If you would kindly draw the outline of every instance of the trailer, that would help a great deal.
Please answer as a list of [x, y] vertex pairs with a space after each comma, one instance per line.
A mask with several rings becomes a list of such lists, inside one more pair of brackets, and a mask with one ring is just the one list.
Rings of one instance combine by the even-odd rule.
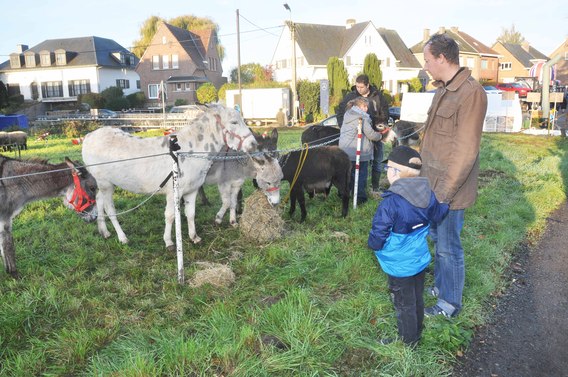
[[260, 88], [256, 89], [241, 89], [240, 94], [238, 89], [226, 91], [226, 105], [229, 107], [239, 108], [243, 117], [248, 125], [259, 125], [273, 123], [284, 114], [286, 119], [290, 118], [291, 110], [291, 97], [289, 88]]

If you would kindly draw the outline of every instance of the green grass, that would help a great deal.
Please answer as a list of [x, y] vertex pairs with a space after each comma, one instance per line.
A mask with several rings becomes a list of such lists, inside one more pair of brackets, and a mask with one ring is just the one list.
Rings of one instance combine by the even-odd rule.
[[[220, 201], [215, 187], [206, 188], [213, 207], [197, 207], [197, 231], [204, 241], [199, 245], [189, 245], [184, 221], [184, 261], [187, 281], [199, 267], [193, 262], [206, 261], [229, 265], [236, 275], [236, 283], [224, 289], [208, 285], [197, 288], [176, 283], [176, 254], [166, 252], [162, 241], [164, 197], [154, 197], [137, 210], [120, 218], [130, 244], [120, 245], [111, 226], [112, 238], [105, 240], [99, 236], [95, 224], [87, 224], [62, 206], [60, 198], [30, 204], [14, 221], [17, 263], [22, 279], [16, 282], [0, 271], [0, 376], [215, 376], [448, 376], [457, 355], [466, 348], [476, 326], [483, 324], [496, 294], [505, 289], [508, 264], [522, 242], [536, 243], [544, 229], [547, 216], [565, 200], [568, 177], [568, 143], [558, 138], [517, 135], [485, 134], [482, 142], [480, 191], [476, 205], [468, 210], [463, 234], [467, 271], [463, 313], [456, 319], [427, 319], [421, 344], [414, 352], [399, 342], [383, 347], [377, 339], [396, 336], [396, 322], [384, 274], [365, 243], [376, 203], [371, 202], [351, 211], [346, 219], [341, 218], [341, 204], [334, 190], [327, 200], [317, 197], [309, 201], [307, 222], [298, 224], [299, 210], [291, 219], [285, 206], [282, 216], [286, 223], [286, 236], [267, 245], [255, 245], [241, 238], [238, 230], [225, 223], [220, 227], [212, 225]], [[63, 138], [52, 138], [46, 143], [32, 141], [22, 157], [41, 157], [57, 163], [67, 156], [80, 161], [80, 147]], [[146, 197], [117, 190], [115, 197], [118, 211], [134, 207]], [[282, 129], [278, 146], [282, 149], [299, 148], [300, 129]], [[245, 196], [253, 192], [252, 184], [245, 184]], [[284, 182], [282, 195], [289, 189]]]

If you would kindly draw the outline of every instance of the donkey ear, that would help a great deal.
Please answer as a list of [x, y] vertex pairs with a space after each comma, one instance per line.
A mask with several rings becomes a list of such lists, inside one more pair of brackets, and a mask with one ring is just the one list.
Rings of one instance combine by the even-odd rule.
[[79, 173], [79, 170], [77, 169], [77, 165], [71, 160], [67, 157], [65, 157], [65, 163], [68, 165], [72, 172]]
[[272, 131], [271, 135], [271, 139], [276, 143], [278, 139], [278, 131], [275, 127]]

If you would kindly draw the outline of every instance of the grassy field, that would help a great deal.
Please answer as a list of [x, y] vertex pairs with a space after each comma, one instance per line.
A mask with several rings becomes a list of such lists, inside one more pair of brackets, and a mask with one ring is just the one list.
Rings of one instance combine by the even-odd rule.
[[[241, 238], [239, 231], [224, 223], [221, 227], [212, 225], [220, 201], [215, 187], [206, 188], [213, 207], [197, 206], [197, 231], [204, 241], [199, 245], [184, 244], [187, 281], [200, 269], [197, 261], [224, 264], [233, 271], [237, 280], [229, 287], [178, 285], [176, 278], [176, 255], [165, 250], [162, 238], [164, 197], [153, 197], [139, 209], [121, 217], [121, 223], [131, 243], [122, 246], [114, 235], [106, 241], [99, 236], [95, 223], [87, 224], [63, 207], [60, 198], [30, 204], [14, 221], [17, 263], [22, 279], [15, 281], [0, 271], [0, 376], [429, 376], [448, 376], [456, 358], [465, 350], [475, 328], [486, 320], [492, 303], [507, 284], [506, 273], [511, 258], [522, 242], [535, 243], [544, 230], [546, 217], [566, 199], [568, 176], [568, 142], [559, 138], [487, 133], [482, 139], [480, 193], [476, 206], [467, 210], [463, 237], [466, 254], [467, 271], [463, 313], [456, 319], [428, 319], [420, 346], [414, 351], [398, 342], [383, 347], [377, 339], [396, 336], [396, 321], [384, 274], [365, 243], [377, 203], [372, 200], [341, 218], [341, 203], [334, 190], [327, 200], [317, 197], [309, 201], [307, 222], [298, 224], [299, 213], [290, 218], [285, 205], [281, 212], [287, 228], [283, 238], [260, 246]], [[22, 157], [44, 157], [58, 163], [65, 156], [80, 160], [80, 146], [73, 146], [69, 139], [52, 138], [47, 142], [32, 142]], [[147, 197], [118, 190], [115, 199], [118, 212], [135, 207]], [[285, 129], [280, 134], [279, 149], [299, 148], [300, 129]], [[245, 187], [245, 197], [253, 191], [250, 181]], [[284, 182], [282, 195], [289, 189]]]

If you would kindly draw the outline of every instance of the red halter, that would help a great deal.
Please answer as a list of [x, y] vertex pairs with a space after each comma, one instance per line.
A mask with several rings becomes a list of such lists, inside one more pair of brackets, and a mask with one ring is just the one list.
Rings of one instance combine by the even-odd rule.
[[253, 136], [251, 132], [248, 136], [243, 137], [231, 131], [227, 130], [224, 126], [221, 121], [221, 117], [217, 114], [215, 114], [215, 117], [217, 121], [217, 124], [222, 128], [223, 132], [223, 140], [226, 146], [229, 147], [227, 141], [227, 134], [228, 134], [233, 137], [239, 139], [239, 144], [237, 148], [240, 151], [244, 142], [244, 140], [251, 136]]
[[72, 196], [69, 202], [74, 208], [78, 212], [83, 212], [87, 208], [92, 205], [96, 203], [96, 201], [90, 198], [82, 187], [77, 173], [73, 172], [72, 174], [75, 188], [73, 192]]

